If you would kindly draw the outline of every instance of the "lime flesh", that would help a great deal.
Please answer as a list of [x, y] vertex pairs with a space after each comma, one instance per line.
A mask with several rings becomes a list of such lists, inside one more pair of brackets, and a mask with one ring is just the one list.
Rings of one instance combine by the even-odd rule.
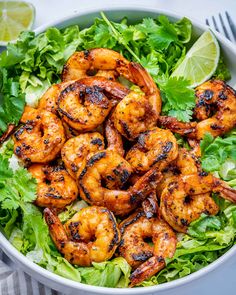
[[174, 71], [171, 76], [174, 77], [183, 77], [191, 82], [191, 87], [195, 87], [201, 84], [210, 78], [214, 73], [217, 67], [220, 55], [220, 50], [218, 42], [215, 37], [211, 31], [205, 31], [200, 37], [193, 45], [187, 53], [183, 60]]
[[35, 14], [35, 10], [32, 4], [25, 2], [5, 1], [0, 3], [0, 45], [5, 45], [9, 42], [15, 41], [18, 37], [20, 33], [25, 30], [29, 30], [32, 26], [34, 21]]

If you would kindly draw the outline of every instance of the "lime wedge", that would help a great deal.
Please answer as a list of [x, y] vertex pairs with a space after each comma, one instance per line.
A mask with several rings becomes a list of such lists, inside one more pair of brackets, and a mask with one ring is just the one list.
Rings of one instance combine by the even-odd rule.
[[177, 67], [174, 71], [171, 76], [179, 77], [183, 77], [191, 82], [191, 87], [195, 87], [201, 84], [210, 78], [214, 73], [217, 67], [220, 55], [220, 50], [218, 42], [215, 37], [211, 31], [205, 31], [200, 37], [193, 45], [187, 53], [185, 57], [181, 63]]
[[21, 31], [27, 30], [31, 28], [33, 24], [35, 15], [35, 10], [32, 4], [25, 2], [7, 1], [3, 1], [5, 2], [0, 2], [0, 45], [5, 45], [9, 42], [15, 41], [19, 35]]

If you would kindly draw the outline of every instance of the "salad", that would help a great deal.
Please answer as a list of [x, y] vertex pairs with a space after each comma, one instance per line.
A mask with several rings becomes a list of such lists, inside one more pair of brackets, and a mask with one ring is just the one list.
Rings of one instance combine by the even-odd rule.
[[[92, 26], [81, 30], [77, 25], [60, 30], [51, 27], [45, 32], [35, 36], [34, 32], [23, 32], [16, 44], [9, 44], [6, 51], [0, 54], [0, 129], [1, 142], [0, 153], [0, 222], [1, 230], [11, 243], [15, 247], [29, 259], [48, 270], [66, 278], [90, 285], [122, 288], [132, 286], [152, 286], [184, 277], [208, 265], [226, 252], [236, 243], [236, 206], [234, 197], [236, 186], [236, 166], [235, 91], [224, 83], [231, 77], [223, 58], [219, 53], [218, 44], [211, 32], [205, 32], [193, 46], [192, 25], [190, 20], [184, 18], [174, 23], [165, 16], [160, 16], [156, 19], [146, 18], [135, 24], [129, 24], [129, 20], [125, 18], [119, 23], [112, 22], [102, 13], [101, 18], [97, 18]], [[176, 173], [174, 161], [178, 160], [181, 166], [192, 150], [198, 150], [194, 156], [190, 156], [188, 164], [194, 159], [194, 169], [203, 169], [199, 174], [200, 180], [209, 176], [213, 190], [199, 193], [198, 196], [207, 193], [207, 210], [199, 211], [196, 218], [175, 220], [173, 211], [166, 212], [162, 201], [168, 194], [174, 182], [166, 183], [165, 196], [161, 193], [158, 209], [151, 218], [143, 215], [153, 210], [147, 202], [141, 208], [133, 207], [127, 212], [125, 221], [119, 208], [112, 213], [101, 213], [107, 216], [116, 215], [116, 221], [107, 218], [107, 223], [121, 231], [121, 237], [117, 238], [117, 247], [121, 247], [114, 256], [116, 248], [112, 254], [102, 262], [92, 261], [87, 265], [75, 262], [64, 254], [63, 246], [58, 246], [58, 240], [52, 231], [52, 225], [57, 224], [61, 229], [72, 226], [70, 220], [95, 206], [84, 190], [77, 199], [78, 194], [76, 184], [73, 188], [74, 197], [69, 202], [57, 207], [56, 212], [48, 208], [44, 210], [40, 207], [53, 207], [50, 202], [45, 206], [40, 203], [38, 188], [39, 184], [38, 175], [39, 163], [31, 166], [32, 156], [25, 146], [23, 151], [21, 137], [27, 128], [32, 130], [37, 116], [44, 116], [47, 120], [47, 113], [35, 111], [42, 102], [42, 96], [48, 102], [46, 94], [49, 88], [60, 92], [60, 115], [69, 126], [65, 137], [77, 138], [82, 131], [94, 131], [88, 127], [80, 129], [79, 124], [73, 125], [66, 114], [69, 108], [63, 100], [65, 96], [76, 88], [91, 100], [97, 97], [101, 98], [100, 88], [94, 90], [91, 83], [89, 91], [80, 84], [68, 84], [61, 87], [50, 85], [61, 85], [61, 78], [67, 83], [69, 62], [76, 52], [83, 52], [84, 58], [99, 49], [103, 52], [109, 49], [119, 55], [121, 60], [136, 71], [137, 77], [139, 69], [154, 81], [153, 90], [146, 90], [141, 81], [119, 77], [119, 86], [116, 77], [105, 74], [106, 84], [117, 90], [116, 95], [109, 93], [113, 99], [119, 93], [121, 101], [114, 101], [104, 119], [108, 118], [106, 127], [113, 131], [114, 126], [124, 136], [118, 135], [113, 142], [107, 135], [107, 142], [114, 150], [123, 139], [127, 153], [124, 163], [121, 156], [114, 156], [113, 151], [105, 152], [112, 157], [111, 166], [115, 160], [126, 170], [125, 178], [135, 171], [148, 186], [152, 185], [146, 173], [161, 173], [145, 167], [140, 157], [140, 136], [145, 141], [147, 136], [155, 136], [156, 132], [164, 132], [162, 138], [168, 137], [168, 144], [165, 148], [165, 156], [158, 160], [162, 165], [162, 173]], [[154, 222], [162, 215], [171, 228], [169, 234], [175, 236], [176, 247], [173, 254], [160, 259], [161, 269], [132, 285], [132, 276], [135, 272], [120, 243], [126, 229], [130, 229], [127, 215], [130, 211]], [[135, 126], [133, 133], [126, 134], [119, 120], [113, 122], [108, 113], [126, 97], [131, 96], [143, 99], [143, 92], [148, 96], [155, 95], [162, 98], [162, 106], [158, 126], [168, 129], [161, 129], [147, 123], [147, 128], [138, 132]], [[210, 110], [207, 116], [200, 114], [202, 106], [213, 97], [215, 91], [221, 91], [221, 97], [227, 93], [231, 98], [232, 113], [226, 129], [215, 126], [214, 131], [202, 133], [200, 124], [209, 117], [213, 117], [217, 110]], [[43, 169], [45, 173], [63, 173], [63, 181], [70, 177], [70, 183], [75, 182], [72, 175], [77, 170], [68, 168], [71, 164], [66, 157], [66, 149], [62, 146], [67, 139], [63, 139], [63, 144], [57, 143], [58, 151], [54, 149], [47, 154], [47, 163], [55, 159], [50, 157], [54, 152], [56, 157], [63, 147], [62, 159], [69, 173], [60, 168], [61, 160], [57, 163], [57, 170], [49, 166]], [[201, 76], [188, 70], [202, 63], [198, 60], [194, 66], [191, 59], [201, 47], [202, 42], [215, 50], [209, 52], [213, 65], [208, 62]], [[91, 159], [102, 152], [104, 147], [98, 126], [92, 126], [99, 135], [93, 138], [100, 147], [86, 163], [80, 175], [87, 173], [86, 180], [90, 177], [85, 168], [92, 166]], [[183, 152], [182, 162], [176, 158], [178, 153], [168, 156], [170, 143]], [[52, 124], [60, 119], [54, 114], [49, 119], [47, 124]], [[151, 248], [155, 241], [144, 241]], [[122, 115], [115, 109], [113, 116]], [[81, 177], [78, 186], [85, 185]], [[116, 188], [117, 183], [112, 183], [110, 189]], [[210, 83], [205, 90], [203, 82]], [[185, 200], [185, 205], [191, 202], [191, 198]], [[173, 187], [169, 199], [177, 188]], [[212, 92], [205, 92], [212, 86]], [[219, 197], [225, 192], [226, 198]], [[155, 137], [151, 145], [156, 145]], [[145, 197], [153, 190], [152, 186]], [[87, 142], [92, 138], [83, 138]], [[51, 133], [49, 139], [55, 135]], [[63, 188], [67, 192], [67, 185]]]

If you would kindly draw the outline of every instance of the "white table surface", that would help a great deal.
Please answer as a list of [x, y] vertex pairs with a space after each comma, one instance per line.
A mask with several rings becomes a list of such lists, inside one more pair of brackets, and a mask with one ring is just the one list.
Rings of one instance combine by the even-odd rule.
[[[212, 15], [216, 15], [220, 12], [228, 11], [236, 23], [236, 0], [155, 0], [86, 0], [27, 0], [32, 3], [33, 3], [36, 9], [36, 16], [34, 28], [65, 16], [91, 8], [97, 8], [102, 9], [112, 7], [124, 6], [135, 7], [139, 6], [152, 7], [168, 10], [205, 22], [205, 18], [206, 18]], [[188, 295], [207, 295], [211, 294], [218, 295], [235, 295], [236, 293], [235, 281], [236, 275], [236, 259], [232, 263], [222, 268], [222, 270], [208, 275], [208, 279], [203, 281], [199, 280], [197, 287], [194, 287]], [[185, 293], [177, 293], [175, 295], [185, 295]]]

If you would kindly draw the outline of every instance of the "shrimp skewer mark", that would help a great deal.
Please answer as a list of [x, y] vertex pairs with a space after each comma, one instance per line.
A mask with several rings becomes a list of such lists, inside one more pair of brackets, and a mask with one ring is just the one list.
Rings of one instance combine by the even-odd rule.
[[82, 209], [77, 213], [63, 226], [57, 216], [47, 207], [44, 211], [44, 216], [49, 228], [49, 231], [53, 241], [58, 249], [70, 263], [82, 266], [90, 266], [94, 262], [102, 262], [110, 259], [113, 255], [120, 241], [120, 234], [114, 215], [106, 208], [93, 206]]

